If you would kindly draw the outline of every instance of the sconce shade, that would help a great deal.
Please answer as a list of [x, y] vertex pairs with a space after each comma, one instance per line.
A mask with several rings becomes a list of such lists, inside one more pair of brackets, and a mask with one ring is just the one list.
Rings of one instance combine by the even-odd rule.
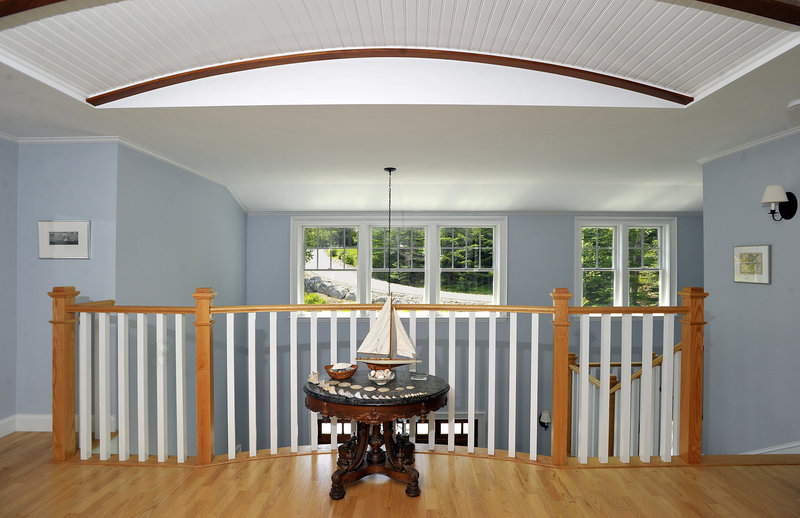
[[784, 189], [781, 185], [770, 185], [766, 187], [766, 188], [762, 197], [761, 203], [776, 203], [787, 202], [788, 200], [786, 193]]

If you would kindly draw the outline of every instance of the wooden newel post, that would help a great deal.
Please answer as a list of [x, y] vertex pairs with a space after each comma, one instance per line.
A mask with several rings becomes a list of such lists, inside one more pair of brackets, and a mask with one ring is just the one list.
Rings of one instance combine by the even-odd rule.
[[567, 288], [556, 288], [551, 294], [554, 304], [555, 311], [553, 321], [554, 330], [553, 363], [553, 392], [552, 415], [552, 434], [551, 455], [553, 464], [557, 466], [566, 465], [569, 428], [568, 420], [569, 416], [568, 410], [569, 398], [570, 374], [568, 363], [569, 345], [569, 300], [571, 296]]
[[683, 288], [680, 293], [682, 304], [687, 310], [682, 319], [681, 390], [680, 413], [680, 458], [691, 464], [697, 464], [701, 462], [702, 439], [704, 351], [704, 300], [708, 295], [702, 288], [696, 287]]
[[52, 460], [57, 461], [64, 461], [72, 457], [76, 450], [75, 411], [75, 326], [76, 320], [74, 312], [68, 312], [67, 307], [74, 306], [76, 297], [80, 293], [73, 287], [54, 287], [52, 292], [48, 293], [52, 300], [53, 309], [52, 330], [52, 390]]
[[211, 464], [214, 454], [214, 417], [213, 344], [213, 326], [214, 322], [211, 318], [210, 310], [213, 299], [216, 295], [211, 288], [199, 288], [192, 294], [195, 300], [196, 356], [197, 455], [198, 464]]

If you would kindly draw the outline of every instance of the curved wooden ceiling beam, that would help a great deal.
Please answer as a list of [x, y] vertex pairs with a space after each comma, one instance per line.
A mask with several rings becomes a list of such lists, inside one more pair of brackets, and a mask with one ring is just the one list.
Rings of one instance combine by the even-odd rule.
[[89, 104], [97, 106], [157, 89], [203, 78], [236, 72], [274, 66], [339, 59], [388, 57], [438, 59], [461, 61], [494, 65], [531, 70], [561, 75], [594, 82], [632, 91], [684, 105], [691, 103], [693, 98], [686, 95], [637, 82], [590, 71], [554, 64], [501, 56], [457, 51], [410, 48], [366, 48], [362, 49], [330, 50], [269, 57], [213, 66], [180, 73], [151, 80], [93, 96], [86, 99]]
[[8, 16], [20, 12], [48, 5], [61, 2], [66, 0], [0, 0], [0, 17]]

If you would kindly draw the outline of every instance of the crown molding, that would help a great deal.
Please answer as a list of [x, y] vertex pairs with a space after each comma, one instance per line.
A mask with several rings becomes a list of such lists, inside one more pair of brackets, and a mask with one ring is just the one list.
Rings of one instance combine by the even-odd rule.
[[714, 160], [739, 152], [747, 150], [769, 142], [775, 141], [794, 134], [800, 133], [800, 126], [798, 126], [769, 136], [746, 143], [703, 158], [697, 161], [698, 165], [703, 165]]

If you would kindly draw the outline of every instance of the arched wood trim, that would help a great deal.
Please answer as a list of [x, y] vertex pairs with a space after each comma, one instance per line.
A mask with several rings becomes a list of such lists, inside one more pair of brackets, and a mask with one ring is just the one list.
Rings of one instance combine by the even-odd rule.
[[653, 86], [621, 78], [566, 66], [516, 58], [458, 51], [411, 48], [364, 48], [356, 49], [330, 50], [269, 57], [212, 66], [184, 72], [147, 81], [90, 97], [85, 100], [93, 106], [97, 106], [157, 89], [203, 78], [236, 72], [274, 66], [339, 59], [389, 57], [439, 59], [480, 63], [545, 72], [589, 81], [629, 90], [683, 105], [687, 105], [693, 101], [692, 97]]
[[0, 0], [0, 17], [9, 16], [17, 13], [36, 8], [52, 4], [59, 3], [66, 0]]

